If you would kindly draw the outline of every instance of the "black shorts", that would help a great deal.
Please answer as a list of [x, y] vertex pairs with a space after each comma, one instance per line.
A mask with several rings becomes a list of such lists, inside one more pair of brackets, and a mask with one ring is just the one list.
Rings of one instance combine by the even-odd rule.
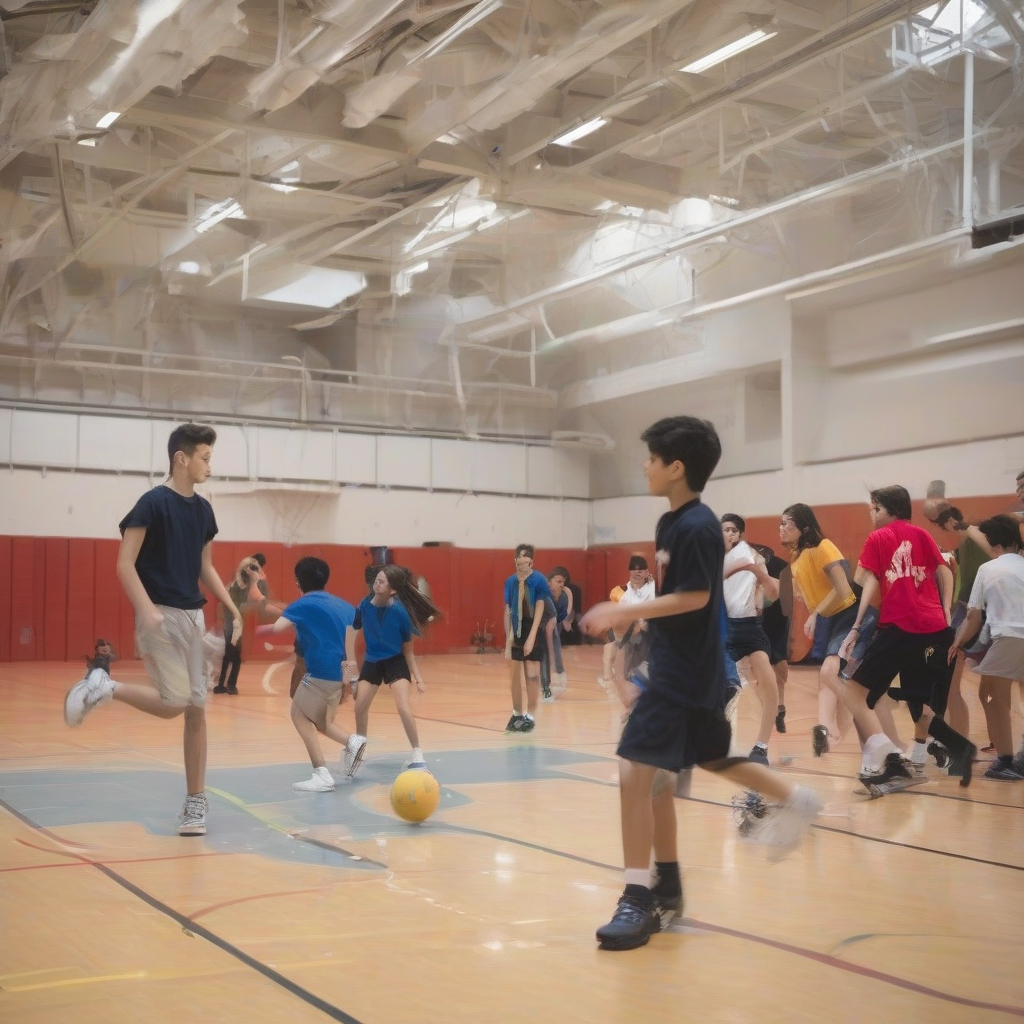
[[760, 621], [755, 617], [729, 619], [726, 634], [726, 647], [733, 660], [737, 662], [743, 658], [757, 652], [770, 654], [770, 647], [768, 638]]
[[377, 687], [383, 683], [389, 685], [399, 680], [410, 680], [411, 676], [408, 664], [404, 654], [398, 654], [382, 661], [375, 662], [369, 661], [364, 661], [360, 670], [359, 681], [366, 682]]
[[769, 659], [772, 666], [788, 661], [789, 653], [789, 632], [790, 628], [789, 619], [779, 614], [770, 614], [771, 609], [765, 611], [762, 621], [762, 625], [769, 644]]
[[539, 632], [529, 656], [524, 654], [524, 648], [522, 643], [513, 642], [511, 649], [511, 660], [515, 662], [522, 662], [539, 663], [544, 659], [545, 651], [545, 645]]
[[928, 634], [911, 634], [891, 624], [876, 628], [862, 661], [853, 674], [853, 680], [868, 690], [868, 706], [874, 708], [878, 700], [887, 693], [895, 677], [900, 676], [900, 697], [909, 703], [926, 704], [940, 717], [945, 713], [950, 684], [955, 666], [947, 663], [948, 652], [955, 635], [951, 628]]
[[679, 705], [657, 691], [647, 689], [640, 694], [626, 723], [617, 751], [618, 757], [674, 772], [728, 757], [732, 735], [724, 708], [706, 709]]

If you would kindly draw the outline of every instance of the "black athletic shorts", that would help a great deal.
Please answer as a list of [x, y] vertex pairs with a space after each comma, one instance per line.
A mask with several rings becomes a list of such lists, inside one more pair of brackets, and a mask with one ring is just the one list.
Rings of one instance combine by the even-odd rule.
[[379, 686], [383, 683], [389, 685], [398, 680], [411, 680], [410, 670], [404, 654], [399, 654], [379, 662], [363, 661], [360, 671], [359, 681], [363, 681], [375, 686]]
[[754, 653], [759, 652], [770, 654], [770, 646], [768, 638], [759, 619], [755, 617], [728, 619], [726, 638], [727, 651], [735, 662]]
[[618, 757], [674, 772], [728, 757], [731, 741], [731, 727], [721, 707], [712, 710], [679, 705], [657, 691], [647, 689], [640, 694], [626, 723], [617, 751]]
[[546, 646], [539, 630], [534, 645], [529, 655], [524, 655], [524, 649], [523, 642], [517, 638], [514, 638], [511, 650], [511, 660], [517, 662], [522, 662], [539, 663], [544, 659]]
[[762, 621], [762, 625], [769, 644], [769, 659], [772, 666], [788, 661], [789, 655], [789, 636], [790, 626], [789, 619], [779, 613], [774, 612], [774, 605], [765, 611]]
[[947, 664], [948, 652], [956, 635], [951, 628], [928, 634], [909, 633], [893, 625], [883, 625], [876, 629], [860, 664], [852, 676], [853, 680], [868, 690], [868, 706], [873, 708], [881, 697], [888, 692], [895, 677], [900, 676], [899, 693], [904, 702], [926, 704], [940, 717], [945, 713], [950, 685], [955, 665]]

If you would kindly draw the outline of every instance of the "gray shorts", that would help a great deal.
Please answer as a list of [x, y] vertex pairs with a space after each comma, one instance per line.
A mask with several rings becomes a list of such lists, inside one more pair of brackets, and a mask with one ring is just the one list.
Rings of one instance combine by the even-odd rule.
[[333, 720], [342, 695], [343, 683], [339, 681], [329, 681], [318, 679], [306, 674], [298, 687], [292, 700], [292, 705], [314, 724], [322, 732]]
[[1024, 638], [1012, 637], [994, 637], [991, 645], [976, 670], [980, 675], [1019, 681], [1024, 681]]
[[202, 609], [187, 610], [165, 606], [156, 606], [165, 618], [160, 629], [144, 633], [136, 627], [136, 645], [148, 674], [157, 687], [162, 701], [167, 705], [180, 708], [206, 706], [206, 680], [205, 621]]

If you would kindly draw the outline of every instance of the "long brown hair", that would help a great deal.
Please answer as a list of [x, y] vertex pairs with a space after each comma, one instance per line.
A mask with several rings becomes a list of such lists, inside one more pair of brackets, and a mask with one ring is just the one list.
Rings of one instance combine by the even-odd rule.
[[379, 566], [379, 572], [384, 574], [390, 587], [395, 593], [397, 598], [405, 608], [418, 630], [423, 628], [431, 622], [443, 618], [443, 614], [417, 587], [412, 573], [408, 568], [393, 564]]

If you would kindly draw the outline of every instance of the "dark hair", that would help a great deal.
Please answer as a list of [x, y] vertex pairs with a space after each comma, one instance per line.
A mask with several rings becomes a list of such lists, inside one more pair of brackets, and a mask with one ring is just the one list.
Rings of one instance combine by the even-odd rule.
[[172, 431], [168, 440], [169, 475], [173, 475], [174, 456], [176, 452], [181, 451], [188, 456], [193, 455], [199, 445], [214, 445], [217, 436], [215, 430], [209, 426], [190, 422], [178, 426]]
[[257, 563], [258, 563], [261, 568], [265, 568], [267, 561], [266, 556], [261, 552], [257, 552], [252, 555], [251, 559]]
[[640, 555], [632, 555], [628, 564], [628, 571], [641, 570], [648, 570], [649, 567], [646, 558]]
[[560, 576], [564, 578], [567, 585], [570, 581], [570, 575], [568, 570], [562, 566], [555, 566], [547, 575], [547, 579], [550, 580], [555, 576]]
[[767, 545], [762, 544], [752, 543], [750, 546], [765, 559], [766, 562], [770, 561], [772, 558], [776, 557], [774, 549]]
[[800, 552], [808, 548], [814, 548], [820, 545], [824, 538], [823, 532], [812, 508], [804, 503], [796, 503], [784, 509], [782, 515], [790, 518], [800, 533], [800, 537], [796, 550]]
[[98, 649], [99, 647], [107, 645], [109, 643], [104, 639], [100, 638], [95, 641], [94, 649]]
[[303, 593], [324, 590], [330, 576], [330, 568], [324, 560], [313, 556], [305, 556], [296, 563], [294, 571], [297, 584]]
[[709, 421], [687, 416], [662, 418], [644, 431], [641, 437], [652, 455], [658, 458], [667, 466], [677, 461], [683, 463], [687, 486], [695, 493], [702, 492], [722, 455], [721, 442], [713, 424]]
[[1002, 514], [991, 517], [981, 522], [978, 527], [990, 545], [997, 545], [1008, 551], [1020, 551], [1022, 546], [1020, 531], [1020, 522], [1013, 516]]
[[517, 559], [520, 555], [524, 555], [532, 560], [535, 556], [535, 547], [531, 544], [524, 543], [517, 545], [515, 552], [515, 556]]
[[938, 515], [935, 521], [936, 525], [945, 530], [948, 523], [952, 522], [958, 525], [963, 522], [963, 514], [960, 509], [951, 505], [947, 505]]
[[372, 589], [376, 577], [383, 568], [383, 564], [370, 564], [364, 570], [364, 582], [368, 588]]
[[872, 490], [870, 494], [871, 501], [880, 506], [896, 519], [901, 520], [910, 520], [912, 516], [911, 498], [907, 489], [899, 485], [893, 485]]
[[722, 524], [730, 523], [736, 526], [741, 536], [745, 531], [746, 523], [742, 516], [734, 513], [726, 513], [719, 518]]
[[417, 629], [423, 628], [430, 622], [444, 617], [441, 612], [417, 587], [412, 573], [408, 568], [395, 564], [387, 564], [378, 567], [378, 573], [383, 573], [397, 598], [405, 608]]
[[1023, 470], [1017, 475], [1016, 480], [1019, 481], [1023, 479], [1024, 479], [1024, 470]]

